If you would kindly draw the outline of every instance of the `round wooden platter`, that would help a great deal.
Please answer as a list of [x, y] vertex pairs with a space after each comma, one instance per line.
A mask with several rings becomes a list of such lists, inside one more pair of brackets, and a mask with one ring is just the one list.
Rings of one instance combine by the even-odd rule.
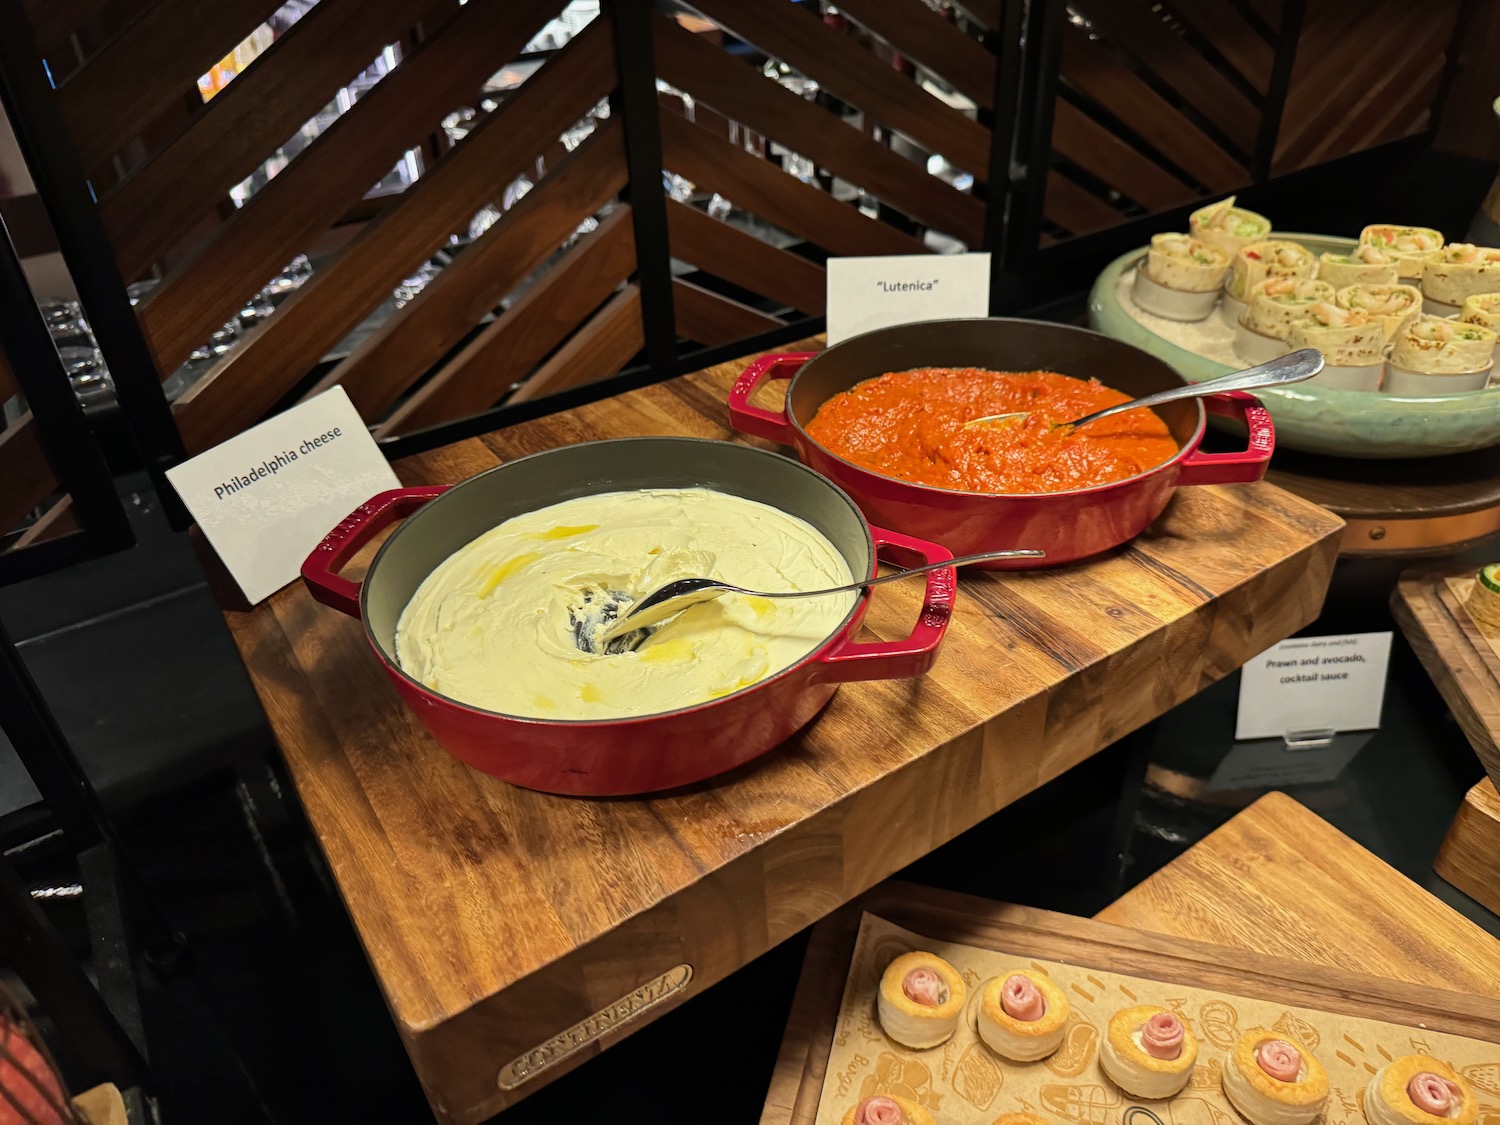
[[1266, 479], [1335, 513], [1347, 521], [1339, 552], [1344, 556], [1415, 557], [1452, 555], [1500, 534], [1500, 447], [1470, 453], [1416, 460], [1355, 460], [1278, 449]]

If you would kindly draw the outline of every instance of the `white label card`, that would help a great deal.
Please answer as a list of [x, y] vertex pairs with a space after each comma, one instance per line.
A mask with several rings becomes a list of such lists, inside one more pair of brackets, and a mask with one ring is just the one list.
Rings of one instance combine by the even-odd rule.
[[987, 253], [830, 258], [827, 263], [827, 342], [831, 346], [849, 338], [886, 326], [932, 320], [989, 316], [991, 254]]
[[1242, 671], [1235, 735], [1236, 740], [1282, 736], [1290, 741], [1319, 732], [1342, 732], [1379, 728], [1392, 634], [1381, 632], [1325, 637], [1303, 637], [1284, 641], [1247, 662]]
[[298, 577], [302, 562], [323, 537], [354, 509], [378, 493], [401, 485], [341, 386], [314, 397], [167, 471], [167, 477], [250, 603], [254, 605]]

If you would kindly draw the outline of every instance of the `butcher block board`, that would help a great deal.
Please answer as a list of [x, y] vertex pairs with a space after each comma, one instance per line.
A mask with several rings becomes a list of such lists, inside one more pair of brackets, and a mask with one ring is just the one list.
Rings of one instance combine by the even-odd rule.
[[[1046, 571], [964, 574], [948, 635], [932, 671], [920, 680], [847, 684], [809, 727], [780, 749], [724, 778], [651, 799], [578, 800], [519, 790], [460, 764], [434, 743], [399, 699], [369, 651], [360, 623], [315, 603], [299, 583], [246, 611], [221, 592], [225, 614], [304, 807], [437, 1116], [461, 1124], [487, 1118], [849, 901], [856, 895], [1227, 674], [1319, 615], [1343, 524], [1321, 508], [1266, 484], [1181, 489], [1157, 524], [1132, 544], [1093, 561]], [[414, 456], [394, 465], [406, 485], [455, 483], [511, 458], [579, 441], [650, 434], [727, 439], [725, 396], [748, 358]], [[882, 640], [906, 635], [919, 610], [921, 585], [894, 583], [874, 595], [865, 628]]]
[[[944, 1125], [985, 1125], [1005, 1112], [1037, 1112], [1069, 1125], [1110, 1125], [1131, 1105], [1148, 1105], [1169, 1125], [1240, 1125], [1216, 1084], [1225, 1051], [1244, 1030], [1262, 1025], [1301, 1038], [1329, 1069], [1332, 1094], [1324, 1125], [1364, 1125], [1357, 1098], [1365, 1082], [1392, 1055], [1429, 1052], [1458, 1066], [1476, 1089], [1483, 1125], [1500, 1124], [1500, 999], [1465, 995], [1119, 927], [1106, 923], [899, 883], [886, 883], [826, 920], [813, 932], [761, 1125], [836, 1125], [847, 1108], [872, 1093], [896, 1093], [925, 1104]], [[912, 1052], [883, 1037], [873, 1010], [873, 981], [890, 958], [911, 948], [931, 949], [984, 978], [1010, 967], [1042, 967], [1068, 991], [1079, 1019], [1056, 1057], [1041, 1064], [1013, 1064], [998, 1059], [965, 1027], [944, 1047]], [[1199, 1038], [1200, 1057], [1187, 1089], [1175, 1099], [1146, 1102], [1123, 1094], [1097, 1071], [1097, 1037], [1110, 1012], [1140, 1002], [1178, 1009]]]

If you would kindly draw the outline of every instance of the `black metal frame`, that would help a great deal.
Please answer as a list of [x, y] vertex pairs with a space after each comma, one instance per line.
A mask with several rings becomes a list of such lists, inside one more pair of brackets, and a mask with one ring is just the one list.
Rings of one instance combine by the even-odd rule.
[[100, 218], [91, 183], [66, 130], [51, 81], [21, 0], [0, 0], [0, 97], [41, 198], [101, 352], [113, 378], [117, 394], [154, 485], [174, 526], [186, 527], [186, 513], [163, 473], [184, 457], [184, 447], [162, 387], [155, 360], [130, 301]]
[[7, 228], [0, 219], [0, 301], [7, 311], [0, 319], [0, 345], [31, 412], [42, 448], [77, 516], [80, 530], [62, 537], [0, 554], [0, 586], [82, 560], [133, 545], [133, 533], [102, 454], [91, 434], [81, 406], [71, 386], [28, 283]]
[[667, 213], [662, 186], [662, 161], [652, 26], [653, 0], [606, 0], [602, 10], [612, 20], [619, 85], [611, 98], [611, 112], [623, 118], [628, 184], [624, 195], [631, 208], [635, 246], [651, 249], [645, 253], [637, 252], [635, 280], [640, 290], [643, 334], [647, 361], [652, 369], [676, 375], [678, 364]]

